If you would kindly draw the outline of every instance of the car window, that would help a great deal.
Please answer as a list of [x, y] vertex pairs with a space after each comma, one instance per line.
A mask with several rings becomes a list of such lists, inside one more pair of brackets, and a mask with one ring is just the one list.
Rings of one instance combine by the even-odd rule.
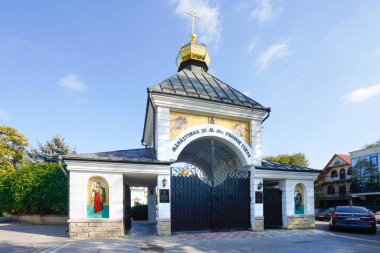
[[352, 207], [346, 206], [348, 207], [342, 206], [340, 207], [336, 207], [336, 212], [343, 213], [354, 213], [367, 214], [369, 213], [367, 209], [363, 207]]

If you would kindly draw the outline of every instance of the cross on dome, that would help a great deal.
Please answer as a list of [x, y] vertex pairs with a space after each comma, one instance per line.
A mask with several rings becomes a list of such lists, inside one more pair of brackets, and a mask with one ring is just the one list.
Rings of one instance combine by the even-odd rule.
[[190, 41], [194, 41], [196, 40], [195, 27], [195, 18], [200, 19], [193, 10], [191, 10], [188, 12], [185, 13], [187, 14], [191, 16], [192, 16], [192, 32], [190, 36]]

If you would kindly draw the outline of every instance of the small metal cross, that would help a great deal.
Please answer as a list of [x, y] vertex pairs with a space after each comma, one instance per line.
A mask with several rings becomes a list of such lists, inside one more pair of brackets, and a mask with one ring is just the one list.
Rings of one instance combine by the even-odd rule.
[[185, 13], [187, 14], [191, 16], [192, 16], [192, 34], [194, 34], [195, 26], [195, 18], [196, 18], [200, 19], [193, 10], [190, 11]]

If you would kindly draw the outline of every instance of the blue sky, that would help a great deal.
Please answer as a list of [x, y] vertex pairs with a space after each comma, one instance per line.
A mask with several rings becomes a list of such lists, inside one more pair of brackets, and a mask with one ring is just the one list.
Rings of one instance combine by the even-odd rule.
[[311, 167], [322, 169], [334, 153], [348, 153], [380, 138], [380, 5], [380, 1], [291, 1], [277, 0], [241, 1], [186, 1], [182, 0], [154, 1], [16, 1], [3, 2], [0, 8], [0, 123], [15, 127], [27, 136], [33, 147], [58, 133], [80, 153], [123, 149], [140, 147], [146, 103], [146, 88], [158, 83], [176, 72], [175, 59], [180, 45], [187, 43], [191, 29], [190, 18], [183, 12], [194, 9], [201, 18], [196, 24], [197, 41], [207, 43], [211, 56], [210, 72], [264, 105], [272, 108], [272, 112], [263, 129], [263, 155], [274, 155], [282, 153], [304, 152], [311, 161]]

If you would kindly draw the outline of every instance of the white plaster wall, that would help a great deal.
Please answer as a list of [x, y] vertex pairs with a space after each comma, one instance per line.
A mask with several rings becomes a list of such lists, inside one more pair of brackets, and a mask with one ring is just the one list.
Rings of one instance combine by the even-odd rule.
[[256, 228], [255, 218], [262, 217], [263, 217], [263, 203], [259, 204], [256, 204], [255, 195], [255, 191], [263, 191], [263, 189], [257, 190], [257, 185], [261, 182], [263, 182], [263, 179], [259, 178], [255, 178], [255, 168], [253, 165], [250, 169], [251, 173], [250, 180], [250, 194], [251, 198], [250, 209], [250, 218], [252, 230]]
[[251, 120], [250, 124], [251, 126], [250, 139], [251, 137], [251, 146], [253, 154], [253, 164], [256, 166], [261, 166], [262, 152], [262, 148], [261, 129], [261, 122], [257, 120]]
[[70, 205], [69, 219], [87, 219], [86, 207], [87, 203], [87, 184], [90, 177], [95, 176], [99, 176], [103, 177], [107, 180], [109, 187], [109, 203], [110, 219], [123, 219], [124, 208], [123, 201], [123, 175], [120, 173], [96, 173], [92, 172], [70, 171], [70, 195], [69, 197], [70, 201], [69, 205]]
[[[254, 202], [253, 201], [254, 205], [254, 213], [255, 217], [263, 217], [263, 203], [259, 204], [257, 204]], [[254, 180], [254, 184], [255, 185], [251, 186], [251, 192], [252, 190], [254, 195], [255, 194], [254, 191], [259, 191], [263, 192], [263, 188], [260, 190], [257, 189], [258, 184], [263, 182], [263, 179], [259, 178], [255, 178]]]
[[304, 199], [304, 215], [314, 215], [314, 182], [315, 181], [311, 180], [284, 179], [286, 180], [280, 180], [279, 183], [280, 188], [282, 191], [282, 206], [283, 226], [287, 228], [287, 216], [295, 216], [294, 203], [294, 194], [295, 186], [300, 182], [304, 187], [304, 194], [306, 195]]
[[[170, 220], [171, 218], [171, 210], [170, 206], [171, 200], [171, 196], [169, 196], [170, 200], [169, 199], [169, 203], [158, 203], [158, 211], [157, 209], [158, 220]], [[167, 175], [159, 175], [157, 179], [158, 180], [157, 184], [158, 190], [158, 202], [160, 198], [159, 191], [161, 189], [169, 189], [170, 191], [171, 179], [170, 174], [165, 174]], [[162, 180], [165, 178], [167, 181], [165, 188], [162, 183]], [[170, 193], [171, 195], [171, 190]]]
[[170, 159], [169, 155], [170, 141], [170, 112], [169, 108], [165, 107], [157, 107], [156, 112], [156, 139], [157, 155], [157, 159], [161, 161], [169, 161]]

